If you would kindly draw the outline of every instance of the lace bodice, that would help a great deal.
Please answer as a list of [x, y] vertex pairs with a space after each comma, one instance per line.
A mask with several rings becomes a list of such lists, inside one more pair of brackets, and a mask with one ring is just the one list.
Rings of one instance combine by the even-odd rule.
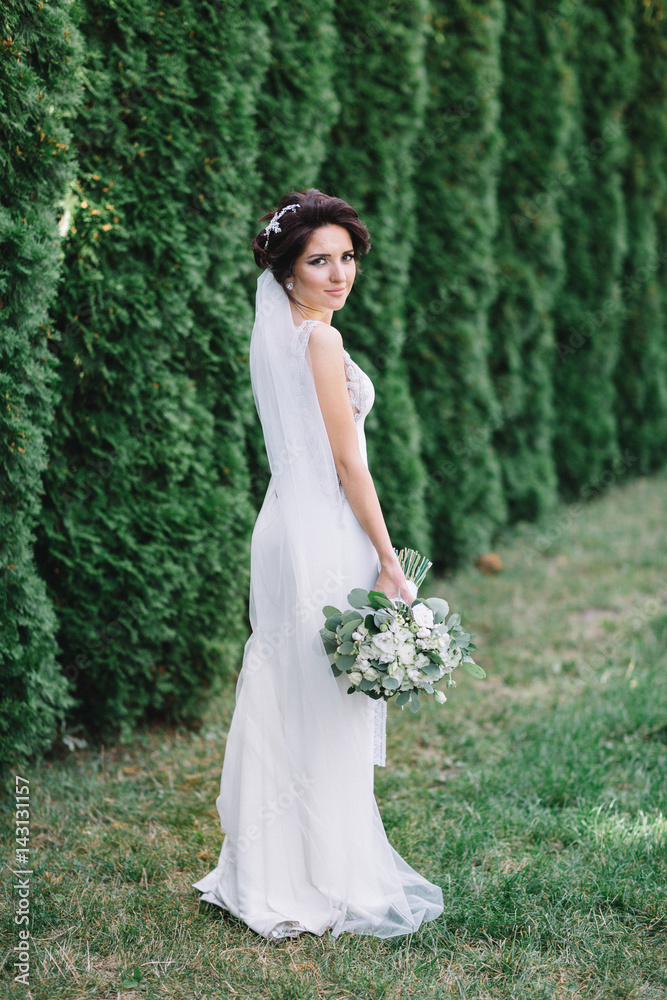
[[368, 414], [374, 402], [374, 387], [370, 378], [351, 358], [348, 352], [344, 350], [344, 355], [348, 393], [356, 421], [363, 421]]

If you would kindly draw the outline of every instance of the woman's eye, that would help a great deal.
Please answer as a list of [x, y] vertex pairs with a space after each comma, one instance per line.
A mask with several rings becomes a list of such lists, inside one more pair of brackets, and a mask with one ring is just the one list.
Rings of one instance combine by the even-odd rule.
[[[341, 258], [344, 262], [348, 262], [355, 259], [354, 251], [349, 253], [345, 253]], [[311, 266], [316, 266], [326, 262], [326, 258], [316, 258], [309, 262]]]

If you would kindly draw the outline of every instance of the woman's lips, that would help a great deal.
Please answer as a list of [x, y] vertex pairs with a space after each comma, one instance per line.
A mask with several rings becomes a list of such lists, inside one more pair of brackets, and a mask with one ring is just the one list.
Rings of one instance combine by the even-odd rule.
[[346, 292], [346, 288], [344, 286], [343, 288], [337, 289], [329, 289], [325, 290], [327, 293], [332, 295], [339, 296], [345, 293]]

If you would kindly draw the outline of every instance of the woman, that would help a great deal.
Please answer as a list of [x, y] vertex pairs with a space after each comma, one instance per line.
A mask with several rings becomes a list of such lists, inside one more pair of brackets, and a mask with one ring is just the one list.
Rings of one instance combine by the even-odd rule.
[[391, 597], [411, 591], [393, 549], [367, 463], [363, 422], [375, 398], [372, 383], [344, 350], [341, 336], [330, 321], [343, 306], [356, 278], [358, 258], [370, 248], [367, 230], [348, 203], [312, 190], [286, 195], [253, 245], [256, 263], [265, 270], [259, 279], [250, 354], [251, 379], [272, 476], [252, 537], [250, 611], [252, 634], [247, 642], [226, 749], [217, 806], [225, 836], [217, 868], [194, 885], [203, 892], [201, 899], [226, 908], [270, 941], [330, 929], [334, 937], [345, 930], [384, 937], [409, 933], [442, 912], [442, 891], [414, 872], [389, 845], [373, 794], [373, 762], [384, 763], [385, 704], [357, 693], [348, 696], [345, 677], [335, 678], [319, 636], [323, 605], [348, 606], [346, 595], [355, 587], [380, 589]]

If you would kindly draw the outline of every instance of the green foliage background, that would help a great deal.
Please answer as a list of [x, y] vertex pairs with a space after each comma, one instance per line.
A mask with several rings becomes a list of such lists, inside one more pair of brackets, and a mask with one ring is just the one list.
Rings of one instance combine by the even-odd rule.
[[82, 55], [79, 37], [71, 22], [71, 3], [61, 0], [35, 19], [30, 4], [18, 2], [4, 3], [0, 19], [2, 50], [0, 65], [0, 439], [3, 445], [0, 454], [0, 758], [3, 762], [50, 746], [58, 719], [71, 703], [66, 681], [56, 662], [56, 616], [44, 582], [36, 570], [33, 549], [35, 529], [43, 494], [42, 475], [48, 462], [49, 440], [59, 399], [58, 360], [48, 349], [52, 334], [51, 317], [62, 261], [58, 220], [63, 214], [62, 200], [75, 168], [71, 146], [71, 118], [80, 104], [77, 86]]
[[256, 272], [248, 247], [259, 217], [275, 207], [284, 190], [315, 186], [351, 200], [371, 229], [373, 248], [339, 325], [351, 352], [373, 378], [378, 398], [367, 423], [370, 460], [394, 543], [420, 546], [443, 571], [483, 553], [506, 522], [548, 518], [558, 499], [596, 495], [615, 477], [653, 471], [663, 465], [667, 440], [667, 180], [667, 21], [662, 0], [539, 4], [534, 0], [411, 0], [407, 3], [207, 0], [78, 0], [11, 0], [3, 5], [0, 62], [0, 261], [2, 652], [1, 757], [12, 762], [49, 746], [59, 720], [84, 721], [93, 733], [126, 731], [152, 717], [194, 720], [205, 693], [237, 669], [247, 629], [248, 542], [268, 474], [250, 391], [247, 358]]

